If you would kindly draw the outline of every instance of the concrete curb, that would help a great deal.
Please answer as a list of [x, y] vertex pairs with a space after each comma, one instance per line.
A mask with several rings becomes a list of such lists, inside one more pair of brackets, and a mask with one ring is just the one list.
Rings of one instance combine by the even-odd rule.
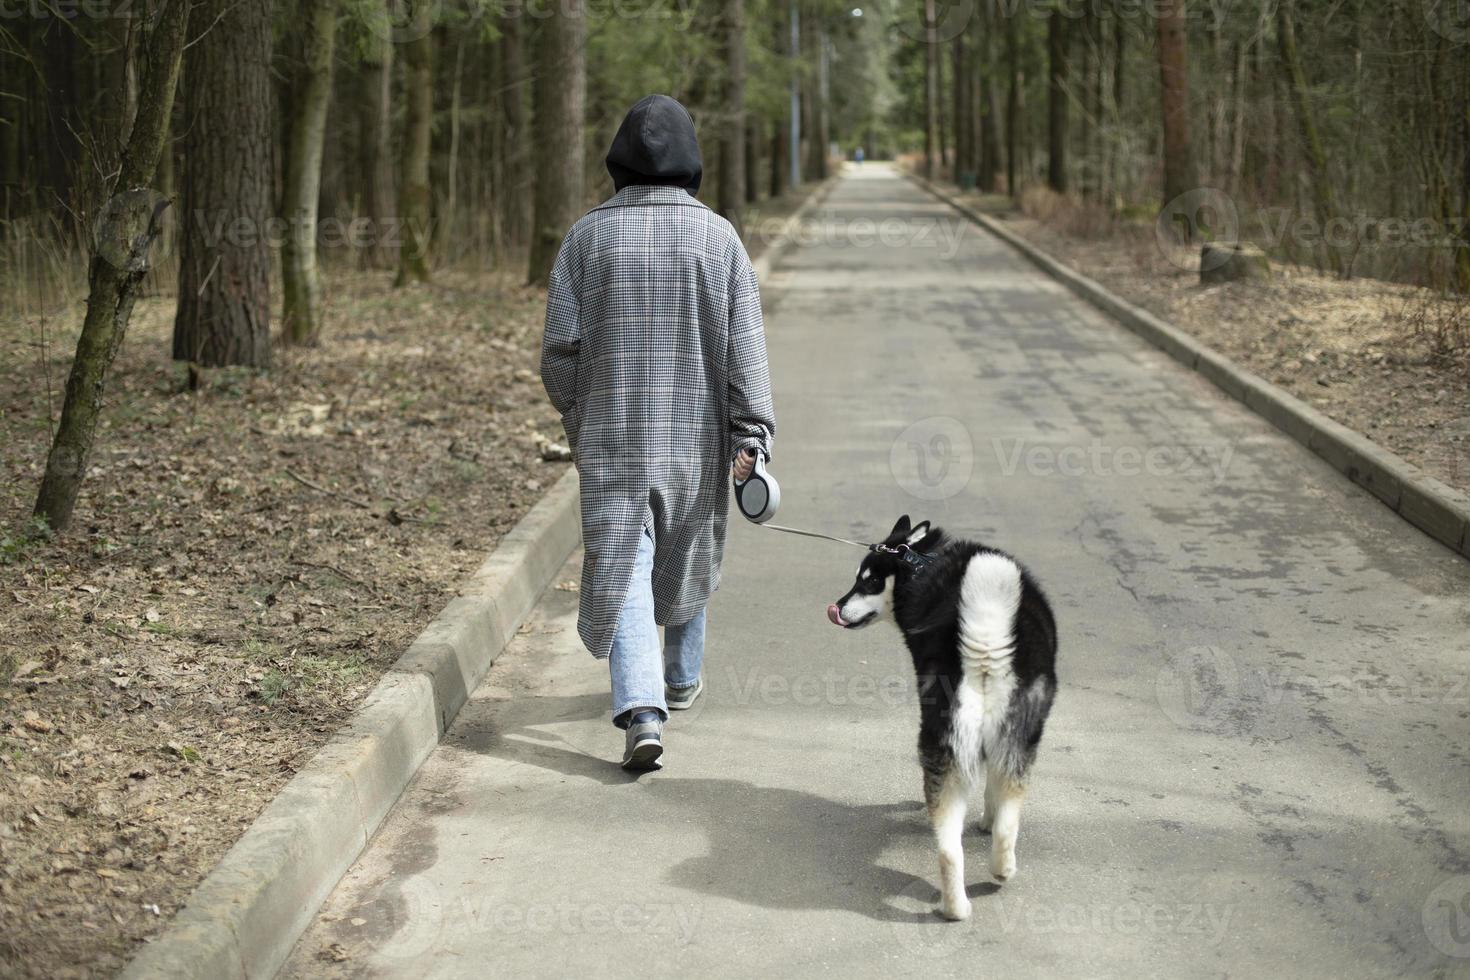
[[572, 469], [526, 514], [389, 671], [348, 722], [277, 795], [195, 891], [165, 931], [140, 951], [121, 975], [128, 980], [168, 978], [267, 978], [275, 975], [331, 890], [355, 861], [396, 800], [580, 540], [579, 483]]
[[920, 176], [904, 172], [911, 180], [1003, 241], [1069, 289], [1187, 367], [1193, 369], [1346, 475], [1420, 530], [1464, 557], [1470, 557], [1470, 497], [1430, 476], [1413, 465], [1202, 344], [1175, 327], [1115, 295], [1096, 282], [1062, 264], [988, 216], [968, 206]]
[[[121, 975], [126, 980], [208, 977], [212, 980], [253, 980], [275, 976], [329, 893], [354, 862], [407, 785], [580, 540], [579, 482], [573, 468], [532, 508], [386, 674], [351, 719], [275, 797], [199, 886], [163, 933], [141, 949]], [[835, 185], [835, 176], [816, 188], [780, 228], [777, 237], [753, 264], [762, 279], [792, 243], [792, 231]]]

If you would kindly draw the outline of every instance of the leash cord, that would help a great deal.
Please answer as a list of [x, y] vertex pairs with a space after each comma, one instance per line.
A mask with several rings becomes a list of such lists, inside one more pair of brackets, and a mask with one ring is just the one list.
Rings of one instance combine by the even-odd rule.
[[869, 551], [870, 546], [859, 542], [818, 532], [789, 527], [772, 523], [766, 523], [758, 526], [774, 530], [797, 535], [822, 539], [853, 546]]

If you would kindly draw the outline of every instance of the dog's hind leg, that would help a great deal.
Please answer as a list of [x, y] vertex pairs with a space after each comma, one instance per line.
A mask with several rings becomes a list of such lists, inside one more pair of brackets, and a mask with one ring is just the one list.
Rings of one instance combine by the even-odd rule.
[[996, 792], [999, 780], [992, 776], [987, 775], [984, 792], [984, 809], [978, 824], [978, 829], [983, 833], [991, 832], [994, 822], [997, 804]]
[[1019, 829], [1019, 814], [1024, 792], [1024, 782], [998, 765], [993, 764], [988, 768], [986, 789], [987, 811], [984, 819], [991, 821], [992, 843], [990, 866], [993, 877], [1002, 882], [1012, 877], [1017, 869], [1015, 850]]
[[938, 846], [940, 871], [940, 914], [952, 920], [965, 920], [971, 915], [971, 904], [966, 895], [962, 836], [967, 805], [965, 784], [952, 761], [946, 759], [942, 766], [925, 766], [925, 793], [928, 810]]

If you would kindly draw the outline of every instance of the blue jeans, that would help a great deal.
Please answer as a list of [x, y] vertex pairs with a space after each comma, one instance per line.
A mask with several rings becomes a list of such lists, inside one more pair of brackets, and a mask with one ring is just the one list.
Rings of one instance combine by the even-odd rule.
[[634, 710], [656, 710], [663, 720], [668, 716], [664, 685], [677, 689], [693, 687], [699, 681], [704, 650], [706, 616], [703, 609], [688, 623], [666, 626], [662, 645], [655, 619], [652, 583], [655, 543], [646, 529], [641, 537], [629, 590], [619, 617], [609, 658], [612, 692], [614, 725], [625, 729]]

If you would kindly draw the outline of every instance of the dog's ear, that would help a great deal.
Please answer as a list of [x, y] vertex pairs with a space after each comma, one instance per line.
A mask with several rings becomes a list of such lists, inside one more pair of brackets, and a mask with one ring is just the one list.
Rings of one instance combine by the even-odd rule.
[[924, 521], [911, 529], [907, 536], [907, 544], [911, 546], [917, 545], [925, 537], [930, 533], [930, 521]]
[[890, 540], [907, 536], [911, 527], [909, 515], [903, 515], [896, 523], [888, 538]]

